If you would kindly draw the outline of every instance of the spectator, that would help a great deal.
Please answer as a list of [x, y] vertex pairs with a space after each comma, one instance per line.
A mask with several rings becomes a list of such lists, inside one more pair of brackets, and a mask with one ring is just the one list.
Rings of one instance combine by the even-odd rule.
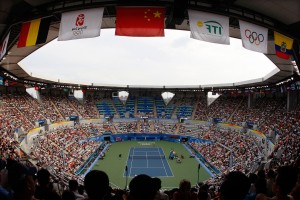
[[154, 200], [169, 200], [169, 199], [168, 195], [160, 191], [161, 187], [161, 181], [160, 179], [156, 177], [157, 178], [153, 178], [153, 182], [155, 190], [157, 191]]
[[[198, 199], [202, 198], [200, 199], [202, 199], [206, 196], [205, 194], [206, 192], [207, 196], [206, 200], [211, 200], [211, 197], [208, 191], [209, 191], [209, 186], [210, 185], [201, 183], [199, 184], [198, 182], [199, 187], [200, 186], [198, 194]], [[201, 193], [200, 195], [199, 197], [199, 193]]]
[[34, 180], [33, 175], [29, 169], [25, 166], [16, 161], [10, 161], [10, 163], [8, 163], [8, 182], [13, 192], [13, 199], [16, 200], [32, 200], [35, 198], [33, 198], [35, 190], [35, 184]]
[[273, 184], [275, 183], [276, 173], [275, 174], [274, 170], [270, 169], [267, 173], [267, 193], [266, 193], [268, 197], [273, 197], [274, 195], [273, 191], [272, 190]]
[[173, 200], [197, 200], [197, 194], [191, 191], [191, 185], [190, 181], [189, 181], [185, 179], [181, 180], [179, 187], [179, 191], [176, 191], [173, 195]]
[[202, 190], [201, 189], [198, 193], [198, 200], [208, 200], [208, 193], [206, 191]]
[[265, 178], [260, 177], [256, 180], [255, 184], [256, 192], [256, 196], [255, 200], [266, 200], [267, 198], [266, 194], [267, 190], [267, 182]]
[[84, 186], [88, 196], [88, 200], [94, 200], [105, 199], [109, 199], [110, 197], [109, 179], [106, 173], [102, 171], [98, 170], [92, 170], [85, 176], [84, 181]]
[[7, 177], [6, 162], [4, 160], [0, 159], [0, 199], [7, 200], [11, 198], [11, 194], [10, 193], [5, 187], [7, 184]]
[[130, 183], [129, 186], [130, 194], [129, 192], [128, 200], [153, 200], [156, 194], [157, 190], [154, 186], [152, 178], [150, 176], [143, 174], [139, 175], [138, 175], [133, 178]]
[[84, 186], [83, 185], [79, 185], [78, 189], [78, 193], [81, 195], [85, 196], [84, 190]]
[[67, 190], [63, 192], [62, 196], [62, 200], [76, 200], [75, 194], [71, 191]]
[[293, 200], [293, 197], [290, 195], [289, 194], [296, 185], [297, 179], [297, 173], [296, 169], [290, 166], [283, 166], [278, 168], [277, 173], [278, 173], [275, 180], [275, 184], [273, 186], [273, 192], [274, 192], [276, 196], [273, 198], [271, 199], [282, 200]]
[[247, 176], [241, 172], [235, 171], [233, 172], [231, 172], [227, 175], [226, 176], [220, 188], [220, 196], [221, 200], [243, 200], [248, 192], [250, 187], [250, 182]]
[[59, 196], [53, 189], [52, 183], [50, 183], [50, 177], [51, 175], [48, 170], [44, 169], [42, 169], [38, 171], [37, 176], [38, 185], [37, 185], [35, 193], [35, 198], [43, 200], [60, 200], [61, 198]]
[[69, 183], [69, 191], [73, 192], [75, 196], [75, 199], [77, 200], [81, 200], [85, 198], [84, 196], [78, 193], [78, 182], [75, 180], [70, 180]]

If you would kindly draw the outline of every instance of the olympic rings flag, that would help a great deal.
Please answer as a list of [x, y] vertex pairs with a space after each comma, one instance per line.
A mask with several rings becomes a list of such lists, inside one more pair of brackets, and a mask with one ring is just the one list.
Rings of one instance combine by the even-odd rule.
[[72, 40], [75, 39], [89, 38], [96, 37], [100, 36], [100, 32], [102, 21], [104, 8], [94, 8], [92, 9], [80, 10], [68, 12], [62, 14], [61, 22], [59, 32], [58, 41]]
[[243, 47], [250, 50], [259, 52], [263, 53], [267, 53], [268, 37], [268, 29], [263, 27], [259, 26], [240, 20], [239, 19], [240, 30]]
[[190, 29], [191, 33], [191, 38], [208, 42], [221, 44], [225, 44], [229, 45], [230, 44], [229, 33], [229, 18], [225, 16], [217, 15], [215, 14], [202, 12], [194, 10], [188, 10], [189, 20]]

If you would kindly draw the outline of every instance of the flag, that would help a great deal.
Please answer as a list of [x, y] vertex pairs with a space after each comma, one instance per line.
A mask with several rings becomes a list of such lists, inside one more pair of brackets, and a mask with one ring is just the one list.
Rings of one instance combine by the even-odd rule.
[[268, 29], [260, 26], [255, 25], [251, 23], [250, 23], [240, 20], [239, 19], [241, 37], [243, 45], [243, 47], [250, 50], [259, 52], [263, 53], [267, 53], [268, 35]]
[[124, 36], [139, 36], [143, 37], [160, 36], [164, 36], [164, 23], [165, 9], [161, 7], [117, 7], [116, 14], [116, 28], [115, 35]]
[[6, 54], [8, 41], [9, 39], [10, 32], [9, 32], [3, 41], [0, 45], [0, 61]]
[[229, 18], [225, 16], [218, 15], [210, 13], [208, 13], [192, 10], [188, 10], [189, 20], [190, 29], [191, 33], [191, 38], [200, 40], [208, 42], [223, 44], [230, 44], [229, 35]]
[[79, 39], [96, 37], [100, 36], [100, 33], [103, 15], [104, 9], [102, 6], [101, 8], [97, 8], [81, 10], [63, 13], [62, 15], [59, 32], [58, 41], [61, 41]]
[[292, 53], [293, 39], [290, 38], [279, 33], [274, 31], [274, 39], [276, 55], [281, 58], [285, 59], [289, 59]]
[[47, 38], [51, 20], [49, 19], [51, 18], [41, 18], [26, 22], [22, 24], [21, 30], [17, 47], [19, 48], [22, 47], [33, 46], [39, 44], [45, 43]]

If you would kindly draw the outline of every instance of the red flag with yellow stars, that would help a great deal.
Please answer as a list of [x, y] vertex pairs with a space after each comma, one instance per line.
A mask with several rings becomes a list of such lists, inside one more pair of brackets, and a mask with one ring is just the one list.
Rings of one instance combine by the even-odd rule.
[[160, 36], [164, 36], [164, 23], [165, 9], [161, 7], [117, 7], [116, 13], [116, 28], [115, 35], [124, 36], [136, 36], [145, 37]]

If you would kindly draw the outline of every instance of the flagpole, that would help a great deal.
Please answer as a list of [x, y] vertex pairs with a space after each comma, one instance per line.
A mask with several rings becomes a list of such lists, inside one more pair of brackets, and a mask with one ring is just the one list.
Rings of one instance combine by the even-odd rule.
[[126, 182], [125, 185], [125, 192], [127, 190], [128, 176], [128, 168], [126, 164], [125, 169]]
[[198, 167], [197, 174], [198, 172], [197, 181], [197, 185], [199, 182], [199, 172], [201, 167], [199, 162]]

